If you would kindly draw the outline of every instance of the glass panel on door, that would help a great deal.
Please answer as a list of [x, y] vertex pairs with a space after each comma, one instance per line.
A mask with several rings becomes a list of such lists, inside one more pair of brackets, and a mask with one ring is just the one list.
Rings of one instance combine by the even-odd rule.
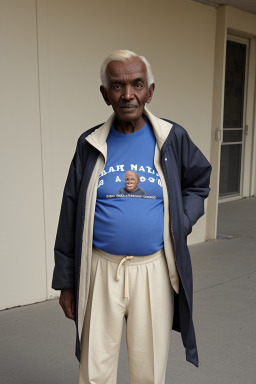
[[247, 44], [244, 44], [239, 42], [227, 40], [226, 61], [225, 83], [224, 104], [223, 135], [223, 141], [221, 147], [220, 180], [219, 196], [222, 198], [231, 196], [240, 195], [241, 185], [243, 146], [244, 112], [245, 104], [244, 100], [245, 90]]

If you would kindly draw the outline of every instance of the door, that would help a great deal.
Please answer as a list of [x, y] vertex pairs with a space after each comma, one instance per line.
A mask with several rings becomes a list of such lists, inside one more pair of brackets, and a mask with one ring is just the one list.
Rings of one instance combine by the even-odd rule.
[[247, 66], [248, 60], [249, 40], [240, 38], [228, 36], [226, 54], [225, 86], [224, 101], [223, 136], [221, 147], [220, 172], [220, 180], [219, 195], [220, 199], [229, 199], [233, 197], [238, 197], [242, 195], [242, 187], [244, 163], [244, 157], [245, 137], [247, 133], [247, 126], [245, 125], [246, 107], [247, 77]]

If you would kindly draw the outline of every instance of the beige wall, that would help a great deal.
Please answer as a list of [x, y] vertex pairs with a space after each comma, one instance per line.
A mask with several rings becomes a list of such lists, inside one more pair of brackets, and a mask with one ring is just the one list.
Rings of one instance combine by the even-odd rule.
[[0, 21], [1, 31], [0, 35], [1, 57], [1, 106], [0, 117], [1, 139], [1, 212], [0, 271], [0, 308], [4, 308], [44, 300], [46, 296], [45, 249], [42, 172], [40, 118], [38, 84], [37, 36], [36, 25], [36, 10], [34, 1], [23, 0], [0, 1]]
[[[147, 56], [152, 65], [156, 80], [156, 90], [150, 109], [155, 115], [171, 119], [183, 125], [206, 156], [210, 159], [215, 40], [216, 10], [187, 0], [129, 0], [129, 14], [126, 3], [115, 0], [104, 1], [74, 0], [12, 0], [7, 2], [0, 0], [2, 19], [1, 47], [4, 54], [4, 73], [0, 75], [7, 93], [1, 117], [1, 130], [4, 140], [2, 160], [5, 182], [3, 216], [4, 237], [1, 243], [1, 267], [0, 288], [2, 293], [7, 284], [11, 287], [12, 297], [1, 298], [0, 308], [42, 300], [57, 294], [50, 289], [53, 264], [53, 247], [63, 187], [70, 161], [74, 151], [77, 138], [83, 131], [105, 120], [111, 112], [100, 97], [99, 67], [105, 56], [115, 49], [126, 48]], [[204, 241], [206, 232], [206, 220], [204, 216], [196, 225], [189, 239], [190, 243]]]

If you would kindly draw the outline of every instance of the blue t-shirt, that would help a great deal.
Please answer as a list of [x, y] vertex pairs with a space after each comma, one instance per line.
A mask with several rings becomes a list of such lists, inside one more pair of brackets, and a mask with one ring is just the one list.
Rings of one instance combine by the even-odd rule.
[[107, 142], [107, 161], [104, 169], [99, 178], [94, 223], [93, 243], [98, 248], [111, 254], [124, 255], [144, 256], [154, 253], [163, 248], [163, 234], [164, 214], [162, 184], [154, 166], [155, 137], [150, 124], [146, 121], [144, 127], [138, 131], [130, 134], [124, 134], [119, 132], [112, 126]]

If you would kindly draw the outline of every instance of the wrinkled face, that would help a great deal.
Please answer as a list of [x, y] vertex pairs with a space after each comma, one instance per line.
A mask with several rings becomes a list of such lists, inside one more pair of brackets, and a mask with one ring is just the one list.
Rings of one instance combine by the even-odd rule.
[[135, 191], [139, 183], [139, 177], [135, 172], [131, 171], [127, 171], [125, 174], [125, 188], [128, 192], [132, 192]]
[[107, 105], [111, 105], [119, 121], [124, 122], [137, 121], [141, 118], [145, 104], [150, 102], [152, 98], [154, 90], [154, 83], [149, 88], [147, 82], [146, 66], [139, 58], [135, 57], [125, 62], [112, 61], [107, 67], [108, 88], [106, 89], [101, 85], [101, 92]]

